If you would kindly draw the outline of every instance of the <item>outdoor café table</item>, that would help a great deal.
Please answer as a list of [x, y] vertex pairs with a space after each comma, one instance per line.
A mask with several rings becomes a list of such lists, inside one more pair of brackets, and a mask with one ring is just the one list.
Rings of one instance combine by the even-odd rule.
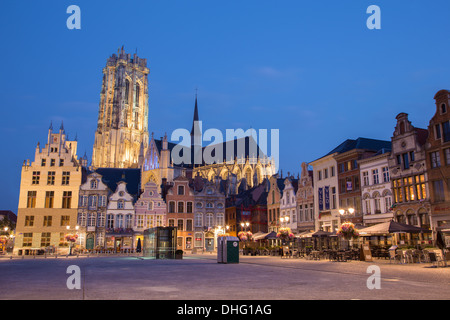
[[320, 252], [315, 250], [314, 250], [312, 252], [311, 250], [311, 255], [313, 260], [320, 260]]
[[342, 262], [347, 261], [346, 256], [346, 252], [344, 251], [337, 251], [337, 261], [341, 261]]

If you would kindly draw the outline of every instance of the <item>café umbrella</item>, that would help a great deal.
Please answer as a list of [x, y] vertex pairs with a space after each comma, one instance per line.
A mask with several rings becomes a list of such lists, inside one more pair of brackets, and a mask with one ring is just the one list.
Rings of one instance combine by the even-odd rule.
[[377, 224], [373, 226], [365, 228], [359, 230], [359, 236], [366, 236], [381, 235], [397, 233], [416, 233], [429, 232], [429, 230], [418, 227], [397, 222], [390, 220], [392, 221]]

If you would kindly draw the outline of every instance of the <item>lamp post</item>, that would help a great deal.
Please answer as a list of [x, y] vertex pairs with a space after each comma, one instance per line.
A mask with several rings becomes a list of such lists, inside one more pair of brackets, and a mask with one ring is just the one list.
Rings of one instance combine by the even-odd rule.
[[286, 226], [289, 221], [290, 217], [289, 219], [289, 216], [282, 216], [284, 217], [280, 217], [280, 220], [283, 227], [283, 225]]
[[349, 208], [347, 209], [339, 209], [339, 212], [341, 216], [343, 216], [347, 214], [353, 215], [352, 214], [354, 213], [355, 209], [353, 208]]

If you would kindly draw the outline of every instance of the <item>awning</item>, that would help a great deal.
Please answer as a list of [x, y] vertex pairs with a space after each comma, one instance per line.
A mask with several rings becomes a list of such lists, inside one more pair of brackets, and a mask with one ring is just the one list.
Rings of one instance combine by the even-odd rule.
[[432, 232], [429, 230], [425, 229], [411, 225], [396, 222], [392, 220], [391, 221], [378, 224], [370, 227], [364, 228], [359, 230], [359, 236], [363, 236], [382, 235], [396, 233], [413, 233]]
[[273, 231], [272, 232], [266, 233], [259, 232], [253, 235], [253, 239], [256, 240], [277, 239], [276, 238], [277, 233]]
[[318, 231], [312, 234], [312, 237], [322, 237], [335, 236], [335, 234], [321, 230]]

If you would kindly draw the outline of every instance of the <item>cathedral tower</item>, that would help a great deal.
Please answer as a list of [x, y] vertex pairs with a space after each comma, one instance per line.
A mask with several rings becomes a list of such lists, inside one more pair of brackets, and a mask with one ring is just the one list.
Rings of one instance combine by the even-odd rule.
[[92, 166], [97, 167], [124, 168], [136, 168], [139, 164], [139, 156], [145, 153], [148, 146], [149, 137], [148, 132], [148, 75], [147, 60], [140, 58], [136, 55], [126, 54], [123, 47], [109, 58], [103, 71], [103, 77], [98, 116], [98, 121], [93, 150]]

